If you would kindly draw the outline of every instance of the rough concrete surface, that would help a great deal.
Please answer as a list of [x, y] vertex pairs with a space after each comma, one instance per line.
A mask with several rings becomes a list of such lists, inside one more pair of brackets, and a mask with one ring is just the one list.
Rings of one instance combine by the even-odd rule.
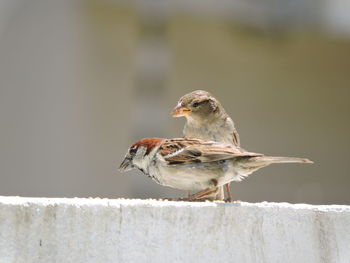
[[350, 262], [350, 207], [337, 205], [327, 206], [314, 206], [302, 204], [295, 205], [284, 203], [240, 203], [236, 204], [204, 202], [200, 203], [160, 201], [152, 200], [130, 200], [43, 198], [0, 197], [0, 263], [14, 262], [18, 263], [65, 262], [83, 263], [94, 262], [271, 262]]

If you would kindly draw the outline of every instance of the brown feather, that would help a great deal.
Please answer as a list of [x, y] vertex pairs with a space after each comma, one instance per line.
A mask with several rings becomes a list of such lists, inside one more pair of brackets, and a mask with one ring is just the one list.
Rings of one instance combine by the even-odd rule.
[[147, 150], [146, 154], [149, 154], [153, 148], [159, 145], [163, 141], [167, 139], [161, 138], [145, 138], [143, 139], [138, 141], [134, 143], [131, 147], [132, 148], [136, 146], [137, 149], [139, 146], [143, 146], [147, 148]]
[[240, 145], [240, 138], [238, 133], [236, 129], [234, 128], [232, 135], [233, 135], [233, 143], [234, 145], [239, 147]]
[[167, 140], [160, 146], [159, 151], [164, 158], [170, 165], [187, 164], [192, 164], [202, 162], [202, 163], [211, 162], [246, 156], [247, 157], [252, 157], [261, 156], [261, 154], [247, 152], [237, 147], [231, 145], [223, 144], [215, 142], [207, 142], [195, 139], [175, 138], [176, 139]]

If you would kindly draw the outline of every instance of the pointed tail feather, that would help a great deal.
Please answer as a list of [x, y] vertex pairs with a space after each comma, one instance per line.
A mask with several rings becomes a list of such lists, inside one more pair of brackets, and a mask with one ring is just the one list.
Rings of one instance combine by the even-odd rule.
[[239, 170], [241, 177], [245, 177], [257, 170], [259, 169], [267, 166], [274, 163], [314, 163], [310, 160], [305, 158], [289, 157], [282, 157], [262, 156], [258, 156], [254, 157], [242, 157], [238, 163], [237, 161], [237, 169]]
[[266, 156], [263, 156], [259, 157], [255, 157], [255, 160], [258, 162], [262, 162], [267, 164], [278, 163], [312, 163], [314, 162], [310, 160], [305, 158], [291, 157], [278, 157]]

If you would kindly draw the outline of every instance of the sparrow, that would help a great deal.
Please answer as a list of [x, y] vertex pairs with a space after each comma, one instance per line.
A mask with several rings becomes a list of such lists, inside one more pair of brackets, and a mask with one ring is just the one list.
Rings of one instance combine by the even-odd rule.
[[126, 171], [136, 168], [159, 184], [177, 189], [191, 191], [199, 191], [191, 196], [189, 200], [199, 200], [214, 197], [218, 192], [220, 187], [233, 181], [240, 181], [254, 172], [259, 169], [274, 163], [311, 163], [313, 162], [305, 158], [287, 157], [273, 157], [246, 151], [231, 144], [225, 144], [212, 141], [205, 141], [197, 139], [177, 138], [172, 139], [158, 138], [146, 138], [132, 144], [128, 150], [119, 168], [122, 171]]
[[[196, 138], [208, 141], [213, 141], [240, 146], [240, 140], [238, 132], [235, 128], [234, 123], [221, 104], [213, 95], [206, 91], [200, 90], [196, 90], [181, 97], [176, 107], [172, 111], [171, 113], [173, 117], [186, 117], [186, 123], [183, 132], [184, 138]], [[227, 198], [230, 202], [232, 199], [228, 183], [225, 187], [228, 198]], [[223, 189], [220, 189], [218, 199], [224, 199]]]

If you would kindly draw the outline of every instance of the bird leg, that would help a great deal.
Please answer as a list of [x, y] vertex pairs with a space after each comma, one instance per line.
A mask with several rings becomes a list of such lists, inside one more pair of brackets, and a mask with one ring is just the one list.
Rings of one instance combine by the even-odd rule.
[[215, 197], [218, 193], [219, 189], [218, 187], [214, 187], [212, 188], [207, 188], [201, 191], [190, 196], [189, 200], [196, 201], [194, 200], [207, 199], [215, 199]]
[[229, 202], [233, 201], [232, 200], [232, 197], [230, 189], [230, 183], [228, 183], [224, 185], [225, 189], [226, 189], [227, 199], [225, 199]]
[[188, 198], [189, 199], [190, 199], [192, 194], [192, 191], [190, 189], [188, 192], [187, 190]]
[[223, 200], [225, 199], [224, 188], [223, 186], [220, 186], [218, 190], [218, 193], [215, 197], [216, 200]]

